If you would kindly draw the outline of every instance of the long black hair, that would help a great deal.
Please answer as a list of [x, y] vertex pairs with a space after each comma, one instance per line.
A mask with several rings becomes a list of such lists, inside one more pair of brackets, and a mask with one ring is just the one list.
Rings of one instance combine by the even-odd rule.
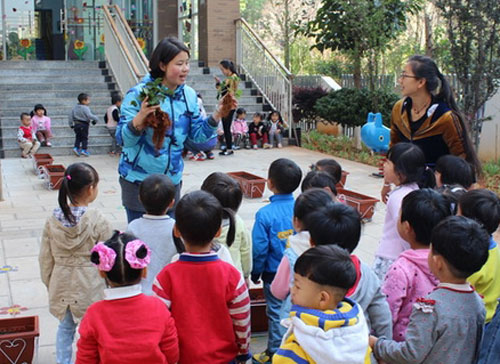
[[87, 189], [92, 186], [95, 187], [99, 181], [99, 177], [97, 171], [90, 165], [86, 163], [73, 163], [66, 170], [59, 190], [58, 199], [59, 205], [66, 219], [72, 224], [76, 222], [75, 217], [72, 213], [67, 199], [72, 203]]
[[444, 76], [439, 70], [435, 62], [429, 57], [421, 55], [413, 55], [408, 61], [415, 76], [426, 81], [426, 90], [438, 101], [446, 103], [453, 112], [453, 116], [460, 125], [459, 135], [462, 139], [467, 161], [473, 165], [477, 175], [482, 175], [481, 163], [478, 158], [469, 135], [469, 131], [462, 114], [459, 109], [453, 94], [450, 84]]
[[150, 73], [153, 78], [160, 78], [164, 77], [165, 73], [160, 67], [160, 62], [165, 66], [181, 52], [186, 52], [189, 57], [190, 53], [188, 47], [184, 43], [178, 39], [174, 37], [166, 37], [161, 40], [155, 48], [152, 54], [150, 59], [149, 66], [151, 70]]
[[435, 184], [435, 179], [432, 170], [426, 167], [424, 154], [420, 147], [411, 143], [400, 142], [391, 147], [387, 153], [387, 159], [392, 162], [394, 166], [394, 170], [399, 177], [402, 185], [413, 183], [417, 183], [420, 188], [432, 188]]
[[222, 67], [229, 70], [234, 74], [238, 75], [236, 69], [235, 65], [234, 64], [231, 60], [225, 59], [224, 59], [219, 62]]

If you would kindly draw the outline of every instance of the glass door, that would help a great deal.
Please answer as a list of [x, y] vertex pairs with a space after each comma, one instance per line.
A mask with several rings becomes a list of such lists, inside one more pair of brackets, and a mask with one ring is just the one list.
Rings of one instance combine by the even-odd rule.
[[178, 0], [178, 25], [179, 37], [190, 49], [192, 59], [198, 59], [198, 33], [199, 25], [198, 10], [199, 4], [198, 0]]
[[15, 0], [1, 0], [0, 12], [1, 20], [1, 38], [0, 59], [11, 60], [11, 59], [20, 60], [36, 59], [36, 49], [35, 40], [37, 37], [37, 30], [35, 26], [35, 21], [34, 0], [25, 0], [21, 1]]

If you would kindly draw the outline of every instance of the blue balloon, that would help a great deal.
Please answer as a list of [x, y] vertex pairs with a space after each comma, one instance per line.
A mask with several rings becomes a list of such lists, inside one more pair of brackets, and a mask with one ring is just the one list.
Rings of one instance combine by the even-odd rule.
[[380, 112], [375, 114], [370, 112], [368, 115], [366, 124], [361, 128], [361, 138], [364, 143], [376, 153], [386, 152], [389, 148], [390, 134], [390, 129], [386, 127], [382, 124], [382, 116]]

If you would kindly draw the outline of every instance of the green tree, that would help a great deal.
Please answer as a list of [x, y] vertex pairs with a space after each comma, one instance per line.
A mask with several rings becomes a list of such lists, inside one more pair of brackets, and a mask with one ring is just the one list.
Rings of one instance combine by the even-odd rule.
[[359, 0], [355, 1], [345, 0], [322, 0], [322, 4], [317, 13], [315, 18], [300, 29], [302, 33], [315, 39], [316, 43], [314, 47], [322, 51], [329, 49], [345, 52], [351, 59], [354, 65], [354, 81], [357, 88], [361, 87], [361, 63], [368, 51], [380, 51], [405, 28], [408, 13], [413, 13], [419, 9], [419, 0]]
[[473, 139], [477, 148], [483, 119], [477, 116], [479, 111], [488, 99], [496, 93], [500, 85], [500, 2], [496, 0], [435, 0], [435, 5], [440, 9], [445, 20], [451, 55], [450, 60], [461, 87], [461, 95], [460, 102], [472, 132]]

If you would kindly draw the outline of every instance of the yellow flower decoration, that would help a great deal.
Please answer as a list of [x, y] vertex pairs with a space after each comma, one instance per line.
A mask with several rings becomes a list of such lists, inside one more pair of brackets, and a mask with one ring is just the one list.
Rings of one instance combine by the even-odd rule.
[[83, 49], [85, 45], [85, 42], [79, 40], [75, 40], [74, 43], [74, 49], [80, 50], [78, 49]]
[[105, 42], [105, 36], [103, 32], [100, 37], [100, 42], [103, 43]]
[[140, 49], [145, 49], [146, 45], [146, 41], [142, 38], [137, 38], [137, 41], [139, 45], [142, 48]]
[[25, 48], [29, 48], [32, 44], [31, 40], [29, 39], [21, 39], [20, 41], [20, 45]]

